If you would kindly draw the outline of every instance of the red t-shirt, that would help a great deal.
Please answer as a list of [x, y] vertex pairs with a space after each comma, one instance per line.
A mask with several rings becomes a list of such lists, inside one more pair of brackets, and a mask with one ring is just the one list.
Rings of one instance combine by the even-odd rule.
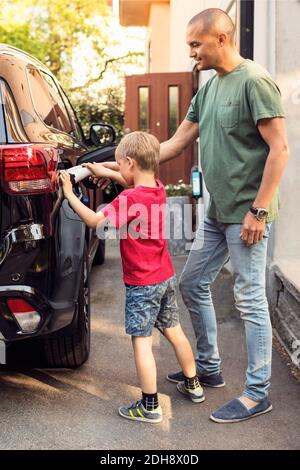
[[123, 271], [123, 278], [125, 283], [135, 285], [150, 285], [162, 282], [174, 275], [174, 270], [167, 246], [165, 235], [166, 209], [166, 194], [162, 183], [156, 179], [157, 187], [148, 187], [139, 185], [132, 189], [125, 190], [109, 204], [102, 209], [103, 214], [120, 230], [120, 247]]

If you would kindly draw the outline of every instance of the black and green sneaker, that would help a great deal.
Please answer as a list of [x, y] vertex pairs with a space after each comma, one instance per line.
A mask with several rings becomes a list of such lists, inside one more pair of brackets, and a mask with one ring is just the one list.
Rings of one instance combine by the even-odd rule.
[[180, 382], [178, 383], [177, 384], [177, 390], [181, 393], [189, 397], [192, 402], [197, 403], [203, 402], [205, 400], [205, 396], [204, 395], [203, 390], [200, 384], [194, 388], [187, 388], [184, 382]]
[[159, 406], [153, 410], [149, 411], [145, 409], [141, 400], [134, 403], [129, 406], [123, 406], [119, 408], [119, 415], [124, 418], [136, 421], [140, 421], [150, 423], [156, 424], [161, 422], [163, 418], [162, 411], [161, 407]]

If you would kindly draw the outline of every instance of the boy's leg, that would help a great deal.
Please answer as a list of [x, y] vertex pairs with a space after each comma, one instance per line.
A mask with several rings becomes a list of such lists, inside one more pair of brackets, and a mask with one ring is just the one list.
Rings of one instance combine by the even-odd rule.
[[161, 294], [157, 290], [163, 289], [163, 286], [157, 285], [152, 286], [126, 286], [126, 297], [125, 320], [126, 333], [131, 335], [135, 361], [138, 376], [142, 391], [142, 399], [129, 406], [124, 406], [119, 408], [119, 413], [123, 418], [153, 423], [158, 423], [162, 421], [162, 411], [158, 403], [156, 377], [156, 366], [152, 350], [152, 331], [156, 317], [156, 311], [159, 312]]
[[199, 403], [205, 400], [202, 387], [196, 374], [196, 367], [193, 352], [191, 346], [179, 323], [176, 326], [164, 329], [164, 334], [173, 347], [178, 361], [182, 369], [184, 376], [184, 381], [178, 383], [177, 386], [178, 391], [187, 396], [195, 403]]
[[142, 391], [147, 394], [153, 394], [157, 393], [157, 380], [156, 365], [152, 350], [152, 336], [142, 337], [132, 336], [132, 341], [134, 353], [135, 362], [138, 376]]
[[138, 377], [142, 391], [142, 399], [129, 406], [124, 406], [119, 408], [119, 414], [123, 417], [127, 419], [135, 420], [153, 423], [158, 423], [162, 421], [162, 411], [158, 402], [156, 376], [156, 365], [152, 350], [152, 336], [140, 337], [136, 336], [132, 336], [132, 341], [137, 372]]
[[194, 377], [196, 374], [196, 367], [193, 352], [190, 344], [182, 329], [180, 323], [178, 325], [172, 328], [164, 328], [164, 334], [173, 347], [178, 361], [182, 369], [184, 376], [189, 377]]

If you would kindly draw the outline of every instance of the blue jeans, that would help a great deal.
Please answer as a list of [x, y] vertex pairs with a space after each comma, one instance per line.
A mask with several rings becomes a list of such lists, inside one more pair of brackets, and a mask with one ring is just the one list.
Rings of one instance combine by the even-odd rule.
[[230, 256], [233, 270], [235, 304], [245, 325], [248, 360], [248, 364], [244, 394], [251, 399], [261, 401], [268, 395], [267, 391], [270, 384], [272, 344], [272, 332], [265, 287], [265, 275], [267, 246], [270, 224], [266, 225], [266, 230], [263, 240], [248, 248], [240, 238], [242, 224], [224, 224], [210, 218], [205, 218], [199, 228], [179, 283], [180, 290], [185, 304], [189, 310], [197, 341], [197, 354], [196, 361], [198, 373], [208, 375], [219, 373], [221, 363], [217, 343], [217, 326], [215, 312], [211, 296], [210, 285], [215, 279], [224, 264]]

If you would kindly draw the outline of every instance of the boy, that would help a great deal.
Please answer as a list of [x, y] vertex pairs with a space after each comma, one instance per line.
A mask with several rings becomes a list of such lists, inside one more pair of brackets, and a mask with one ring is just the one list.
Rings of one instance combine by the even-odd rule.
[[159, 160], [159, 143], [155, 137], [143, 132], [133, 132], [122, 139], [116, 150], [116, 159], [117, 163], [108, 168], [101, 164], [86, 164], [95, 178], [109, 178], [130, 189], [126, 189], [100, 212], [95, 213], [80, 202], [74, 194], [68, 173], [64, 171], [60, 173], [65, 196], [73, 208], [89, 227], [95, 228], [109, 219], [120, 231], [120, 245], [126, 295], [125, 320], [126, 333], [131, 335], [137, 372], [142, 391], [142, 398], [132, 405], [119, 407], [119, 413], [123, 418], [152, 423], [162, 422], [162, 411], [158, 401], [156, 375], [156, 366], [152, 350], [152, 331], [154, 326], [160, 329], [172, 345], [184, 374], [184, 381], [177, 384], [178, 390], [196, 403], [204, 401], [203, 391], [197, 378], [193, 353], [190, 345], [179, 323], [175, 291], [176, 281], [171, 260], [163, 233], [165, 215], [160, 209], [165, 209], [166, 197], [162, 183], [154, 178]]

